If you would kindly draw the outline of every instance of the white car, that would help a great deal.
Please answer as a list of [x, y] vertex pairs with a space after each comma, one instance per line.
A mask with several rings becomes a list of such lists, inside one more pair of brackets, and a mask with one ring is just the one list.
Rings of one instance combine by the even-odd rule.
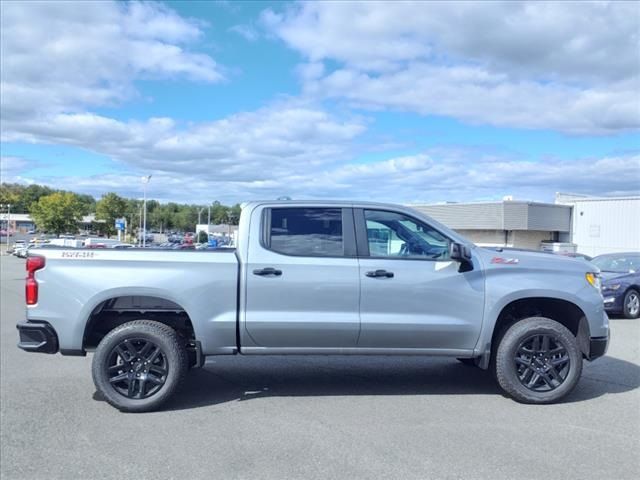
[[13, 245], [7, 252], [7, 253], [16, 255], [17, 250], [21, 249], [26, 247], [26, 243], [22, 240], [17, 240]]
[[21, 258], [26, 258], [28, 250], [34, 246], [35, 245], [31, 244], [29, 245], [25, 245], [19, 246], [14, 249], [14, 255]]

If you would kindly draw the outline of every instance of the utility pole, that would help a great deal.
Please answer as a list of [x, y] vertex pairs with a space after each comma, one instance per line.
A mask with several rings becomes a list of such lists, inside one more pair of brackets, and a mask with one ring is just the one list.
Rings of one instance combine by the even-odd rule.
[[146, 188], [152, 176], [152, 175], [142, 176], [143, 188], [143, 238], [142, 245], [144, 249], [146, 246], [146, 230], [147, 232], [146, 223], [146, 216], [147, 212], [146, 203]]

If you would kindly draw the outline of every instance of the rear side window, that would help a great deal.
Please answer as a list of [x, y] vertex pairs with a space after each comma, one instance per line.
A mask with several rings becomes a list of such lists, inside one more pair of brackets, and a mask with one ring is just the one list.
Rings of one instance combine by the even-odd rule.
[[342, 210], [338, 208], [272, 208], [268, 213], [270, 220], [265, 241], [266, 245], [269, 249], [279, 253], [298, 256], [344, 256], [344, 246], [342, 216]]

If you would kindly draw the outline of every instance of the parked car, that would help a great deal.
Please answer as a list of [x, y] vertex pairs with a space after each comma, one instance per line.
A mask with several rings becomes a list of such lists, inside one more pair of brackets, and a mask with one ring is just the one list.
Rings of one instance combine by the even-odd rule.
[[16, 240], [12, 246], [8, 249], [7, 253], [10, 254], [16, 254], [16, 250], [22, 248], [26, 247], [26, 242], [23, 240]]
[[364, 202], [306, 202], [278, 201], [244, 203], [240, 219], [237, 248], [207, 251], [115, 250], [44, 250], [28, 257], [26, 287], [27, 321], [18, 323], [19, 347], [27, 351], [81, 355], [94, 350], [92, 373], [96, 389], [110, 404], [123, 411], [139, 412], [156, 409], [175, 393], [190, 368], [202, 366], [207, 355], [332, 354], [445, 355], [485, 369], [492, 369], [501, 388], [517, 401], [536, 404], [556, 402], [572, 391], [581, 376], [583, 359], [593, 360], [605, 354], [609, 339], [608, 317], [604, 311], [597, 267], [581, 260], [535, 252], [500, 252], [483, 249], [424, 214], [406, 207]]
[[640, 252], [630, 252], [601, 255], [592, 259], [591, 263], [597, 266], [602, 271], [602, 290], [605, 308], [608, 313], [621, 314], [628, 318], [634, 319], [640, 317]]
[[19, 247], [14, 250], [14, 255], [20, 258], [27, 258], [28, 252], [31, 249], [35, 247], [35, 244], [29, 244]]
[[196, 248], [194, 244], [184, 243], [180, 244], [175, 244], [172, 248], [175, 250], [195, 250]]

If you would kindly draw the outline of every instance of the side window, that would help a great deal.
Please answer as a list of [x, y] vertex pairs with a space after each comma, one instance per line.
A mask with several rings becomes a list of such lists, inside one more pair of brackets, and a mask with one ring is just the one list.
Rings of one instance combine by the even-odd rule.
[[303, 256], [344, 256], [344, 245], [342, 219], [342, 210], [338, 208], [271, 208], [270, 213], [270, 221], [265, 241], [266, 245], [270, 250], [288, 255]]
[[370, 257], [389, 257], [449, 260], [449, 248], [450, 240], [423, 222], [398, 213], [374, 210], [364, 210]]

